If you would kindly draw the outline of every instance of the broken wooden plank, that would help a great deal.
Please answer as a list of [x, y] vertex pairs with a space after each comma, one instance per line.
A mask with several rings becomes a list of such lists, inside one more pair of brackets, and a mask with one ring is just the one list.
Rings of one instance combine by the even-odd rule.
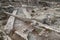
[[[8, 34], [9, 34], [12, 29], [13, 29], [13, 26], [15, 18], [16, 17], [10, 16], [6, 25], [5, 26], [4, 31], [5, 29]], [[15, 15], [16, 15], [17, 10], [14, 10], [12, 14]]]

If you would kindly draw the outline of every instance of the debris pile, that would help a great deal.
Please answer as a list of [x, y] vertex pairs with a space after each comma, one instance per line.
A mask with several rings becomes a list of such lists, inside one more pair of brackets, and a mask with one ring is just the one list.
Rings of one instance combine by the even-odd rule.
[[51, 2], [47, 1], [33, 0], [1, 0], [0, 5], [0, 31], [1, 29], [0, 34], [0, 40], [60, 40], [60, 11], [59, 13], [60, 9], [60, 3], [58, 2]]

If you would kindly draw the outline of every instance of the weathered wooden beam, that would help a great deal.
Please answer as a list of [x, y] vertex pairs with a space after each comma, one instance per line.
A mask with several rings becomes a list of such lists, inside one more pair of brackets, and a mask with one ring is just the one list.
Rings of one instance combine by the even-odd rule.
[[[10, 33], [10, 32], [13, 28], [15, 17], [11, 16], [10, 16], [7, 22], [7, 24], [6, 24], [4, 29], [5, 29], [8, 34]], [[15, 15], [16, 15], [17, 10], [14, 10], [12, 14]]]

